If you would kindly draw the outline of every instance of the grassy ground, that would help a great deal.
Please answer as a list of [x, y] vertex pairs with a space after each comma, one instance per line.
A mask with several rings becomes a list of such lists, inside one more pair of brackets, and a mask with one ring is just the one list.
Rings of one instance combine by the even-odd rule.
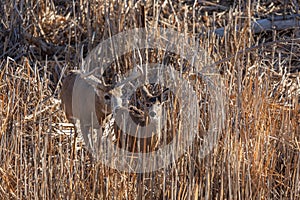
[[[0, 199], [136, 199], [300, 199], [300, 177], [300, 68], [299, 57], [300, 53], [299, 26], [279, 31], [273, 30], [253, 35], [249, 28], [250, 21], [280, 15], [288, 15], [298, 13], [299, 4], [294, 1], [199, 1], [195, 3], [191, 1], [148, 1], [144, 4], [136, 2], [72, 1], [50, 0], [46, 1], [17, 1], [5, 0], [0, 6], [0, 187]], [[157, 27], [171, 28], [199, 37], [200, 46], [206, 50], [215, 62], [225, 82], [224, 90], [228, 98], [226, 123], [218, 144], [211, 154], [202, 159], [198, 158], [199, 143], [195, 142], [186, 154], [175, 163], [166, 169], [143, 175], [120, 172], [91, 161], [83, 143], [77, 141], [74, 149], [73, 129], [65, 124], [66, 119], [59, 102], [60, 78], [70, 70], [79, 68], [83, 58], [100, 42], [111, 35], [136, 27]], [[226, 27], [225, 35], [221, 38], [209, 33], [219, 27]]]

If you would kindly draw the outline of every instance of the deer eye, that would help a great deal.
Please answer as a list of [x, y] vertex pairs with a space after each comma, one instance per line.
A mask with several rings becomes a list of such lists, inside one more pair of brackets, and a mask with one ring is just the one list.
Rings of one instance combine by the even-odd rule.
[[111, 99], [110, 95], [106, 94], [104, 96], [105, 101], [106, 100], [110, 100]]
[[145, 103], [145, 105], [148, 109], [149, 108], [152, 106], [151, 103], [147, 103], [149, 102]]

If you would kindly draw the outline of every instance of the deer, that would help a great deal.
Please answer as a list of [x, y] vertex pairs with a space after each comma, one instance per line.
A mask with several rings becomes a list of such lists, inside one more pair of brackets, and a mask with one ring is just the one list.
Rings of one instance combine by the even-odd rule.
[[94, 76], [92, 72], [85, 73], [77, 70], [73, 70], [63, 79], [61, 89], [60, 96], [63, 110], [64, 110], [67, 120], [75, 126], [75, 130], [81, 134], [88, 149], [94, 154], [97, 150], [98, 146], [97, 142], [100, 142], [105, 124], [112, 115], [114, 108], [118, 108], [122, 107], [122, 89], [125, 84], [138, 76], [137, 71], [125, 80], [121, 81], [116, 84], [106, 85], [104, 80], [100, 80]]
[[63, 109], [67, 118], [69, 122], [74, 124], [77, 131], [81, 133], [84, 141], [86, 145], [89, 150], [94, 150], [93, 140], [93, 136], [102, 137], [97, 132], [94, 136], [92, 133], [92, 129], [102, 132], [103, 122], [108, 115], [112, 113], [111, 104], [111, 93], [110, 95], [111, 86], [104, 85], [99, 83], [95, 84], [91, 78], [85, 78], [80, 71], [71, 71], [63, 80], [60, 95], [61, 100]]

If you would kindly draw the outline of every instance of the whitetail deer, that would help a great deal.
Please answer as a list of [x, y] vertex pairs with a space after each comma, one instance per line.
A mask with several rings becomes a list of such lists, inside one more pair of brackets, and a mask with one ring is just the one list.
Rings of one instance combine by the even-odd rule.
[[60, 95], [61, 97], [62, 103], [67, 119], [76, 126], [77, 130], [81, 133], [86, 144], [88, 148], [93, 149], [91, 134], [91, 127], [101, 130], [103, 121], [107, 115], [111, 114], [111, 94], [108, 92], [112, 89], [110, 87], [99, 84], [96, 85], [89, 83], [87, 79], [80, 77], [83, 75], [77, 71], [73, 71], [65, 77], [63, 81]]
[[131, 102], [129, 106], [125, 108], [121, 106], [115, 109], [117, 114], [114, 118], [114, 131], [118, 138], [119, 146], [131, 152], [150, 152], [155, 150], [162, 137], [162, 131], [167, 129], [165, 120], [164, 122], [164, 116], [168, 113], [164, 113], [167, 111], [167, 101], [166, 93], [169, 92], [167, 88], [161, 91], [157, 91], [155, 94], [151, 94], [148, 88], [145, 85], [140, 87], [135, 92], [139, 94], [139, 98], [135, 102]]
[[[65, 77], [62, 84], [60, 96], [62, 101], [62, 105], [68, 120], [75, 125], [77, 131], [81, 133], [85, 143], [88, 149], [94, 152], [99, 144], [97, 144], [101, 139], [102, 129], [105, 126], [104, 121], [106, 117], [112, 113], [112, 106], [117, 107], [122, 107], [121, 95], [122, 95], [121, 89], [126, 82], [130, 81], [136, 77], [138, 73], [133, 73], [131, 76], [114, 86], [116, 87], [106, 85], [102, 83], [90, 73], [84, 74], [79, 71], [71, 71], [70, 74]], [[94, 133], [93, 130], [101, 131], [101, 133]], [[115, 98], [111, 99], [113, 94]]]

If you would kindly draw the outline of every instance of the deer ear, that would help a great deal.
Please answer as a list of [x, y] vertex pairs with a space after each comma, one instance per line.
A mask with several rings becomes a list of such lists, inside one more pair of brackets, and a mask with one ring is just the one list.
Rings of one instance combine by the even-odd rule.
[[112, 89], [112, 87], [110, 86], [106, 86], [102, 84], [95, 84], [97, 85], [92, 85], [92, 88], [93, 86], [95, 92], [99, 95], [107, 93], [108, 94], [112, 93], [110, 92]]

